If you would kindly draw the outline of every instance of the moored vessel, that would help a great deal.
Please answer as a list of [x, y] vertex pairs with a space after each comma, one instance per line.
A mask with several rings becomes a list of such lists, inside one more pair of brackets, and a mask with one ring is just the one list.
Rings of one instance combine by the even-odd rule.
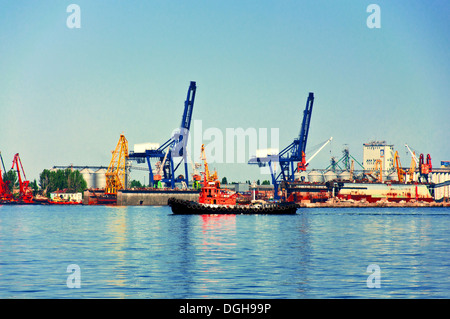
[[194, 214], [198, 215], [207, 214], [268, 214], [272, 215], [295, 214], [299, 204], [285, 202], [281, 203], [252, 203], [248, 205], [231, 205], [209, 204], [173, 198], [169, 198], [168, 203], [174, 214]]
[[408, 184], [383, 182], [385, 183], [339, 183], [338, 188], [337, 197], [341, 199], [365, 200], [370, 203], [373, 203], [382, 200], [386, 200], [392, 202], [398, 202], [402, 201], [407, 202], [415, 200], [415, 201], [434, 202], [434, 199], [430, 192], [429, 187], [428, 189], [429, 184], [410, 183]]

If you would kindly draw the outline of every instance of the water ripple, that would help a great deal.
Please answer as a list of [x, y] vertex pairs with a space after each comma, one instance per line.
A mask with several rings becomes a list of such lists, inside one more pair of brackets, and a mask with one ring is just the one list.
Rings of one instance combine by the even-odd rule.
[[[247, 216], [241, 215], [223, 216], [173, 216], [168, 207], [99, 207], [91, 206], [73, 207], [5, 206], [0, 208], [0, 298], [281, 298], [450, 298], [450, 280], [447, 273], [450, 264], [448, 232], [450, 208], [404, 209], [381, 208], [375, 209], [316, 209], [300, 210], [295, 216]], [[67, 288], [67, 267], [70, 263], [79, 265], [81, 272], [81, 288]], [[381, 288], [367, 288], [367, 267], [375, 263], [381, 268]]]

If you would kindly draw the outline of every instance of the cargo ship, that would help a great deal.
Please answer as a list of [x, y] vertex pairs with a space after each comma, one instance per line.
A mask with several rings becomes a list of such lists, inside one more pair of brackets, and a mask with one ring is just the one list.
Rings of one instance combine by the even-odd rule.
[[336, 197], [340, 199], [351, 199], [357, 201], [365, 200], [366, 202], [373, 203], [382, 200], [386, 200], [390, 202], [402, 202], [400, 201], [408, 202], [413, 200], [427, 202], [434, 202], [434, 199], [430, 191], [429, 184], [410, 183], [410, 184], [388, 182], [382, 183], [366, 183], [338, 182], [336, 185]]
[[370, 203], [374, 203], [381, 200], [386, 200], [390, 202], [408, 202], [413, 201], [434, 202], [432, 184], [424, 183], [401, 183], [393, 181], [386, 182], [346, 181], [329, 181], [321, 183], [295, 182], [287, 183], [285, 186], [287, 201], [300, 203], [306, 201], [313, 203], [324, 202], [332, 198], [337, 198], [344, 200], [365, 201]]

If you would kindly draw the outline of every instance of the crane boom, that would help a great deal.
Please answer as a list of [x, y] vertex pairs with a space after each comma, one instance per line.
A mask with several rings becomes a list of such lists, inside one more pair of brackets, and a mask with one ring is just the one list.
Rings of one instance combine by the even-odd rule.
[[306, 160], [306, 165], [308, 165], [311, 160], [328, 144], [333, 138], [334, 137], [329, 137], [331, 138], [327, 140], [319, 149], [319, 150], [314, 153], [308, 160], [307, 162]]
[[202, 160], [204, 161], [204, 169], [207, 181], [215, 181], [217, 178], [217, 172], [214, 172], [214, 174], [211, 174], [209, 170], [208, 163], [207, 163], [205, 151], [204, 144], [202, 144], [201, 151]]
[[118, 190], [124, 189], [126, 186], [126, 162], [128, 159], [128, 142], [123, 134], [121, 134], [119, 140], [115, 149], [112, 153], [112, 158], [107, 171], [105, 174], [106, 178], [106, 185], [105, 194], [116, 195]]
[[414, 153], [406, 143], [405, 145], [407, 149], [408, 149], [410, 153], [412, 158], [414, 161], [417, 167], [419, 164], [419, 159], [416, 157], [415, 152]]
[[[3, 180], [3, 176], [2, 169], [0, 166], [0, 201], [7, 200], [5, 201], [9, 201], [12, 199], [12, 195], [9, 190], [9, 181], [5, 180]], [[6, 170], [4, 164], [3, 159], [0, 151], [0, 157], [2, 164], [3, 170], [6, 174]]]
[[395, 165], [397, 171], [398, 181], [401, 183], [403, 183], [405, 179], [405, 171], [402, 169], [400, 159], [398, 152], [397, 150], [394, 155], [394, 159]]
[[190, 85], [187, 94], [187, 98], [186, 98], [184, 111], [181, 124], [180, 127], [187, 130], [190, 130], [191, 120], [192, 116], [195, 97], [196, 91], [196, 82], [191, 80]]
[[307, 139], [308, 137], [311, 118], [314, 100], [314, 94], [310, 91], [307, 101], [306, 105], [306, 109], [304, 111], [304, 115], [303, 119], [301, 133], [300, 131], [301, 151], [304, 153], [306, 150]]
[[[29, 181], [27, 180], [19, 154], [20, 153], [16, 153], [13, 160], [12, 168], [13, 170], [15, 165], [16, 166], [17, 176], [18, 174], [19, 188], [19, 201], [21, 201], [27, 203], [32, 203], [33, 201], [33, 197], [31, 188], [29, 186]], [[23, 174], [23, 178], [22, 180], [22, 176]]]
[[306, 161], [305, 156], [306, 147], [310, 124], [314, 99], [314, 95], [311, 91], [308, 96], [305, 109], [303, 113], [303, 118], [299, 136], [292, 144], [291, 162], [293, 160], [299, 161], [298, 166], [298, 170], [305, 171], [307, 165]]

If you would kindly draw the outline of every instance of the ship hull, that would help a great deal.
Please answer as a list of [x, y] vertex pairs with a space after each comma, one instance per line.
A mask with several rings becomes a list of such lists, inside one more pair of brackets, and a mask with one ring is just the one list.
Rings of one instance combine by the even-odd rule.
[[426, 184], [419, 184], [381, 183], [342, 183], [336, 196], [341, 199], [351, 199], [357, 201], [366, 200], [367, 202], [374, 203], [381, 200], [386, 200], [392, 202], [402, 202], [400, 201], [408, 202], [414, 200], [428, 202], [433, 202], [434, 200]]
[[197, 202], [173, 198], [169, 198], [168, 203], [172, 210], [173, 214], [180, 215], [194, 215], [217, 214], [246, 214], [250, 215], [259, 214], [281, 215], [290, 214], [295, 214], [298, 207], [298, 205], [294, 203], [279, 203], [259, 206], [243, 205], [216, 205], [202, 204]]

